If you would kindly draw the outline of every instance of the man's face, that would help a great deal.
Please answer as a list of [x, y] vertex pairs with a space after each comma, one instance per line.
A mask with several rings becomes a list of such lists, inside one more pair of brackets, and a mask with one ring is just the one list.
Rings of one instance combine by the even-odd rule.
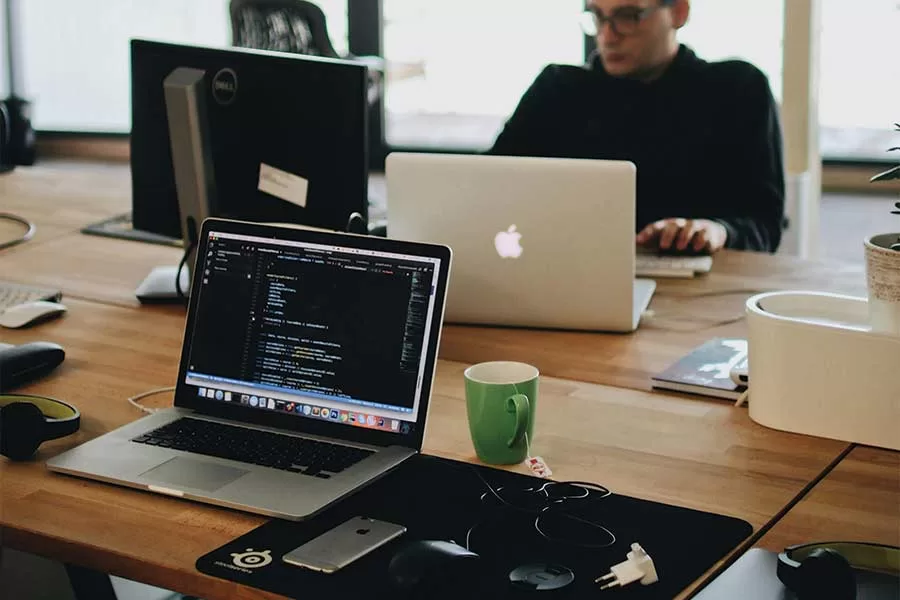
[[677, 23], [678, 15], [673, 14], [673, 7], [662, 5], [660, 0], [590, 0], [587, 8], [607, 19], [613, 17], [612, 22], [597, 22], [598, 28], [596, 39], [599, 55], [606, 71], [613, 76], [638, 78], [650, 76], [661, 69], [670, 59], [675, 28], [684, 23]]

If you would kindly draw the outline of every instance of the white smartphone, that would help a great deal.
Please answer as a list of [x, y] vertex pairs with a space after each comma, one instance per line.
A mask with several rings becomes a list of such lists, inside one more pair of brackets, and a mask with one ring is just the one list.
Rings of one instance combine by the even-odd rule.
[[333, 573], [406, 532], [406, 527], [365, 517], [358, 516], [345, 522], [287, 553], [281, 558], [286, 563], [326, 573]]

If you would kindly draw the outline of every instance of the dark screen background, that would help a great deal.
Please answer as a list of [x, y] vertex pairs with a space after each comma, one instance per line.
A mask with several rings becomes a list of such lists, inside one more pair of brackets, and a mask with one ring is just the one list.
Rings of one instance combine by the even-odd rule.
[[188, 367], [188, 372], [274, 386], [283, 389], [323, 393], [337, 398], [346, 397], [412, 409], [423, 346], [428, 303], [431, 292], [433, 264], [335, 252], [321, 252], [292, 247], [220, 238], [210, 241], [207, 256], [198, 258], [204, 268]]

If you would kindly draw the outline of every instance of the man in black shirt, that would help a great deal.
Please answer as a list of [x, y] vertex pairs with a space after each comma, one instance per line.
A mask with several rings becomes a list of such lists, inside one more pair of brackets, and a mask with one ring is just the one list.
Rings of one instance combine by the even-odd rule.
[[688, 21], [689, 0], [590, 0], [587, 28], [596, 31], [597, 51], [586, 66], [551, 65], [545, 68], [522, 98], [488, 153], [508, 155], [631, 160], [637, 167], [637, 244], [664, 250], [714, 252], [723, 247], [774, 252], [780, 243], [784, 217], [784, 180], [781, 133], [777, 109], [765, 75], [751, 64], [736, 60], [712, 63], [703, 60], [676, 40], [676, 31]]

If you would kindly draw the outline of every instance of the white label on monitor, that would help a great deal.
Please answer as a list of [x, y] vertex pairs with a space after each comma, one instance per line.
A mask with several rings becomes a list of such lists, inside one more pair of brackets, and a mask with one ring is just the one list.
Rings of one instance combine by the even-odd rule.
[[302, 177], [276, 168], [261, 162], [260, 167], [258, 189], [264, 192], [286, 201], [305, 208], [307, 201], [307, 195], [308, 181]]

